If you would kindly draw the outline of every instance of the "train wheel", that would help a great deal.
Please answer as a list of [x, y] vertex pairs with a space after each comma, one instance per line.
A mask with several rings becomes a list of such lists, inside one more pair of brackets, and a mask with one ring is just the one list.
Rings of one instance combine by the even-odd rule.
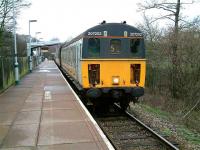
[[129, 105], [130, 100], [126, 98], [121, 100], [120, 101], [120, 106], [123, 111], [125, 111]]
[[134, 104], [139, 102], [138, 98], [139, 99], [138, 97], [135, 97], [132, 99], [133, 103]]

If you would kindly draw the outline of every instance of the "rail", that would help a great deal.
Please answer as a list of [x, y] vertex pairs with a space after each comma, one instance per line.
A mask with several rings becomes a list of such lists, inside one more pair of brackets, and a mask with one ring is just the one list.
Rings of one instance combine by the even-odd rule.
[[[99, 125], [105, 133], [105, 134], [116, 149], [120, 150], [121, 149], [125, 150], [126, 149], [153, 149], [180, 150], [176, 146], [169, 142], [168, 140], [161, 136], [152, 129], [146, 125], [134, 116], [128, 112], [127, 111], [123, 112], [120, 110], [121, 113], [117, 115], [113, 115], [113, 114], [107, 116], [101, 117], [95, 117], [95, 118]], [[119, 105], [115, 104], [116, 105], [117, 109], [121, 109]]]

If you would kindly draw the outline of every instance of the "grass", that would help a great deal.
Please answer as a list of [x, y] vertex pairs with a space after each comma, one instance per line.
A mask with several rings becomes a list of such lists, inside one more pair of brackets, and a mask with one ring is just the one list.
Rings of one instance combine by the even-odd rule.
[[168, 128], [164, 128], [162, 131], [163, 134], [167, 136], [171, 136], [172, 135], [172, 131]]
[[163, 111], [158, 108], [154, 108], [150, 106], [142, 104], [141, 103], [142, 106], [141, 107], [147, 112], [149, 112], [158, 116], [165, 119], [170, 118], [170, 113]]
[[[192, 144], [199, 145], [200, 145], [200, 134], [194, 131], [189, 129], [185, 126], [181, 125], [185, 123], [181, 122], [176, 122], [176, 121], [177, 119], [176, 117], [169, 113], [159, 109], [160, 108], [156, 108], [143, 104], [141, 104], [141, 107], [144, 111], [149, 113], [153, 115], [162, 119], [171, 120], [175, 120], [172, 122], [175, 122], [177, 123], [176, 129], [179, 136], [183, 138], [187, 141]], [[173, 134], [173, 130], [172, 132], [169, 128], [166, 127], [164, 127], [161, 129], [163, 134], [169, 136], [171, 136]]]
[[200, 134], [196, 133], [191, 131], [185, 127], [181, 126], [183, 127], [180, 126], [178, 129], [179, 132], [185, 139], [193, 144], [199, 145], [200, 143]]

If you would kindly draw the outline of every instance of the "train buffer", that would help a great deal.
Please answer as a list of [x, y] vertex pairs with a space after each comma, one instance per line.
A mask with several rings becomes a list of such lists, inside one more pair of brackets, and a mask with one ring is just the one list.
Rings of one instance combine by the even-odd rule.
[[14, 150], [47, 150], [72, 150], [102, 150], [113, 149], [111, 145], [101, 130], [85, 108], [77, 96], [72, 90], [68, 83], [66, 82], [61, 73], [53, 61], [44, 61], [38, 68], [31, 73], [27, 75], [21, 80], [19, 85], [11, 87], [0, 95], [0, 150], [3, 150], [8, 148]]

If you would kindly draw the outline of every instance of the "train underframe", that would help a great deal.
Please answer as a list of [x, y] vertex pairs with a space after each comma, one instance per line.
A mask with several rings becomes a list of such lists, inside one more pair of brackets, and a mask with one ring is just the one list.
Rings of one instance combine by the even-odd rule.
[[95, 106], [104, 105], [111, 105], [115, 102], [121, 103], [120, 104], [121, 108], [124, 110], [126, 110], [129, 105], [130, 102], [136, 103], [137, 102], [139, 97], [144, 95], [144, 88], [142, 87], [130, 87], [124, 88], [125, 87], [121, 88], [93, 88], [87, 89], [85, 94], [86, 98], [86, 104], [91, 104]]

